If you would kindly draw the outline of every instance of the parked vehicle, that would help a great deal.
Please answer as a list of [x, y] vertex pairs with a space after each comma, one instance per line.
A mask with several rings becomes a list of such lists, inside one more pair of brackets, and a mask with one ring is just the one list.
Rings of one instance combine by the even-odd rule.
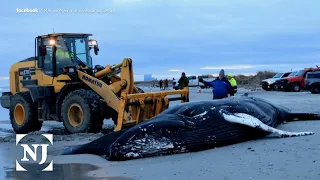
[[[192, 75], [194, 76], [187, 76], [187, 77], [189, 80], [189, 87], [199, 87], [203, 89], [205, 88], [209, 88], [209, 87], [204, 85], [203, 83], [199, 82], [199, 78], [201, 77], [206, 81], [212, 81], [216, 78], [210, 78], [207, 76], [196, 76]], [[173, 88], [177, 90], [179, 86], [177, 85], [179, 85], [178, 82], [179, 79], [175, 79], [177, 80], [173, 80]]]
[[308, 72], [305, 79], [305, 88], [303, 89], [307, 90], [310, 90], [311, 93], [316, 94], [320, 94], [320, 71], [316, 71], [314, 72]]
[[274, 76], [271, 78], [262, 80], [261, 85], [262, 83], [262, 88], [267, 91], [275, 90], [274, 85], [275, 82], [280, 79], [283, 78], [287, 77], [292, 72], [288, 72], [284, 73], [278, 73]]
[[281, 83], [282, 85], [284, 80], [285, 82], [285, 79], [291, 77], [295, 76], [295, 75], [297, 72], [298, 71], [294, 71], [290, 73], [287, 77], [281, 78], [275, 81], [273, 85], [274, 86], [274, 90], [279, 91], [283, 90], [283, 85], [281, 88]]
[[[306, 74], [309, 72], [320, 71], [320, 67], [316, 67], [318, 68], [306, 68], [302, 70], [300, 70], [295, 73], [294, 72], [290, 74], [288, 77], [277, 80], [274, 84], [277, 90], [282, 90], [286, 92], [298, 92], [302, 89], [304, 89], [305, 81]], [[293, 74], [294, 73], [294, 76]]]

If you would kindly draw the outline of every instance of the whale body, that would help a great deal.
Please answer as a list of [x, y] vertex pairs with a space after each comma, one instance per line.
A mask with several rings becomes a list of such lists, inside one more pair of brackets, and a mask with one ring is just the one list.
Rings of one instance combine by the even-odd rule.
[[287, 108], [273, 104], [263, 99], [254, 97], [242, 96], [215, 100], [191, 102], [180, 104], [170, 108], [164, 111], [158, 115], [127, 130], [113, 132], [86, 144], [67, 149], [63, 153], [63, 155], [78, 154], [94, 154], [104, 156], [107, 160], [114, 161], [118, 161], [155, 156], [199, 151], [243, 142], [260, 138], [273, 133], [279, 137], [287, 137], [311, 135], [315, 133], [311, 132], [291, 132], [275, 129], [279, 124], [296, 120], [320, 120], [320, 114], [302, 113], [293, 113]]

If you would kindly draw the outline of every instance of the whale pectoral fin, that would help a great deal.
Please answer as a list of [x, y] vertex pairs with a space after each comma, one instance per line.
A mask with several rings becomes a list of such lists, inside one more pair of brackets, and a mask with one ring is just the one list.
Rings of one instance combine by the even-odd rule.
[[312, 132], [292, 132], [280, 130], [272, 127], [265, 124], [255, 117], [248, 114], [242, 113], [229, 113], [221, 112], [225, 120], [231, 123], [236, 123], [241, 124], [254, 128], [258, 128], [264, 131], [276, 134], [280, 136], [280, 137], [284, 137], [303, 136], [315, 134]]

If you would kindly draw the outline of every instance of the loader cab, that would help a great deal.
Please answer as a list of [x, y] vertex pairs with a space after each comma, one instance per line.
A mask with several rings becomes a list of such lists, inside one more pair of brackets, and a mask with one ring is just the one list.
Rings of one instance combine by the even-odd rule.
[[63, 73], [64, 67], [68, 66], [92, 68], [92, 58], [90, 54], [92, 48], [97, 56], [99, 50], [97, 42], [94, 40], [90, 40], [89, 37], [92, 34], [85, 34], [63, 33], [59, 34], [51, 34], [37, 37], [36, 42], [38, 51], [36, 55], [38, 58], [38, 68], [41, 68], [46, 75], [54, 77], [58, 76]]

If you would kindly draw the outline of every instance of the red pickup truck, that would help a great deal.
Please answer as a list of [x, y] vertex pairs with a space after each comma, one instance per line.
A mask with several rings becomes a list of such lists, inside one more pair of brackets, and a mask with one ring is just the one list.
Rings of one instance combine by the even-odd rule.
[[275, 84], [275, 89], [278, 90], [283, 90], [287, 92], [298, 92], [302, 89], [304, 89], [305, 79], [307, 73], [309, 72], [320, 71], [320, 67], [316, 67], [318, 68], [306, 68], [302, 70], [297, 71], [295, 75], [289, 76], [285, 78], [282, 78], [276, 81]]

